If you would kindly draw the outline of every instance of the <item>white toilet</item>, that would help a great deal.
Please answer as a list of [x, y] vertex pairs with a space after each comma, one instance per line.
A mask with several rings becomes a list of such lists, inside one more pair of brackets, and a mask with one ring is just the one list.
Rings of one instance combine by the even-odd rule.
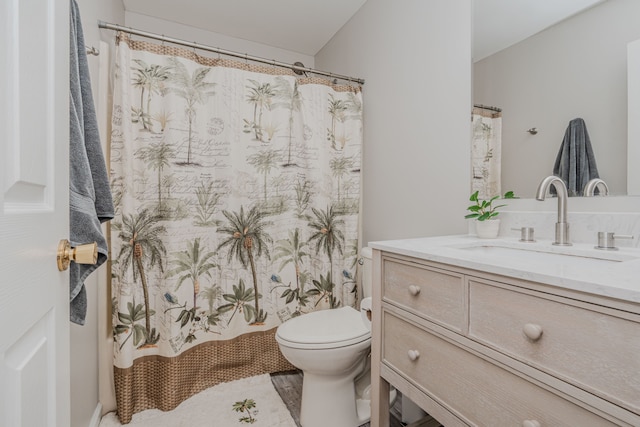
[[371, 306], [371, 248], [363, 248], [363, 297], [360, 312], [350, 307], [312, 312], [286, 321], [277, 328], [276, 339], [282, 353], [289, 362], [303, 371], [303, 386], [300, 422], [303, 427], [356, 427], [370, 420], [370, 362], [371, 324], [366, 312]]

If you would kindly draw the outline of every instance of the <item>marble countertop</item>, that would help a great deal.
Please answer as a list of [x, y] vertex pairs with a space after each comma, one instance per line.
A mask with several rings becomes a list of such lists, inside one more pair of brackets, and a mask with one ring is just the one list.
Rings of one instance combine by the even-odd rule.
[[445, 264], [497, 274], [509, 277], [527, 280], [632, 302], [640, 303], [640, 248], [621, 248], [616, 251], [605, 251], [595, 249], [593, 244], [575, 244], [568, 247], [554, 246], [550, 240], [538, 240], [534, 242], [520, 242], [518, 238], [480, 239], [473, 235], [457, 235], [371, 242], [368, 245], [372, 248]]

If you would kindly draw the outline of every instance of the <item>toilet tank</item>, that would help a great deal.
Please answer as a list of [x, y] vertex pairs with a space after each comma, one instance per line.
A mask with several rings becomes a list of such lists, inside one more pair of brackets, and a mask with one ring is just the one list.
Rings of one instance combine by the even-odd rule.
[[372, 249], [369, 247], [362, 248], [360, 253], [363, 261], [362, 268], [362, 289], [363, 293], [362, 297], [364, 298], [372, 296]]

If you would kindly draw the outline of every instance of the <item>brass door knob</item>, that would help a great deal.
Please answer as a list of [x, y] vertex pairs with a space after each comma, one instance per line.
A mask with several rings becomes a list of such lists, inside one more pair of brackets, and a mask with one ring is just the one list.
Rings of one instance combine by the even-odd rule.
[[57, 263], [59, 271], [66, 271], [71, 261], [81, 264], [96, 264], [98, 255], [97, 244], [96, 242], [91, 243], [78, 246], [74, 248], [71, 248], [69, 240], [64, 239], [59, 242], [57, 253]]

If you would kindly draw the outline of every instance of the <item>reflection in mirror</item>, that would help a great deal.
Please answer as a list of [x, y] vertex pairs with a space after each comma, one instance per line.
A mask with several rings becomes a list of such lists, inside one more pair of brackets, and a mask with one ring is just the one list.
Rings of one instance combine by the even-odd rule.
[[561, 178], [565, 183], [569, 197], [582, 196], [584, 188], [590, 180], [599, 178], [597, 166], [590, 139], [585, 122], [582, 118], [577, 118], [570, 121], [565, 133], [557, 156], [553, 168], [553, 175]]
[[[555, 160], [567, 126], [572, 119], [582, 117], [587, 125], [600, 176], [608, 185], [611, 195], [622, 195], [627, 193], [627, 43], [640, 38], [640, 26], [636, 23], [640, 12], [640, 0], [608, 0], [584, 11], [514, 45], [476, 62], [474, 66], [474, 103], [502, 107], [502, 187], [512, 189], [526, 199], [533, 197], [539, 180], [552, 173]], [[537, 133], [527, 132], [536, 127]]]
[[627, 164], [627, 189], [629, 195], [640, 195], [640, 169], [638, 166], [638, 159], [640, 159], [640, 119], [640, 83], [640, 39], [628, 44], [628, 66], [627, 70], [628, 86], [628, 141]]
[[501, 185], [501, 112], [499, 108], [475, 104], [472, 113], [471, 167], [472, 171], [471, 193], [478, 192], [480, 199], [489, 199], [496, 195], [502, 194]]
[[607, 196], [609, 191], [606, 183], [602, 180], [598, 178], [592, 179], [585, 185], [583, 195], [586, 197], [592, 197], [596, 195]]

